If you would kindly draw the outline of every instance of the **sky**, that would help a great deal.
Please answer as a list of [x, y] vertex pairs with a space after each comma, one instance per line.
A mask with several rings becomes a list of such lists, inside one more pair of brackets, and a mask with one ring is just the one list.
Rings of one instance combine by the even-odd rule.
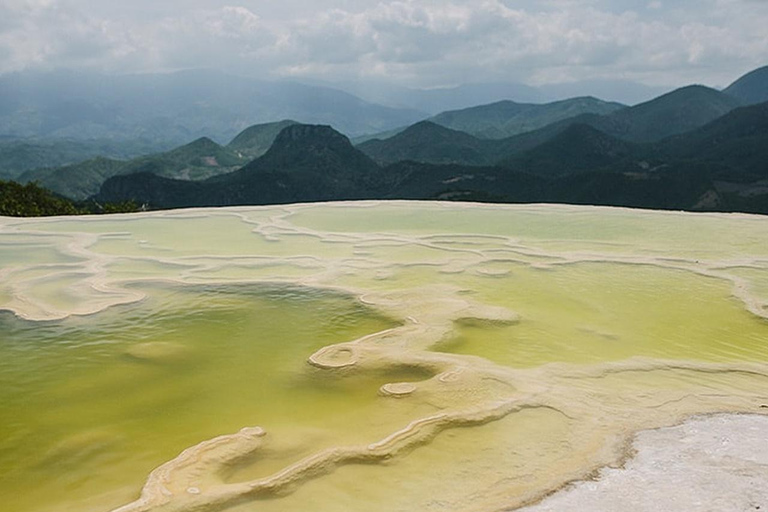
[[216, 69], [256, 78], [336, 81], [380, 81], [413, 87], [442, 87], [474, 82], [517, 82], [536, 85], [587, 80], [629, 80], [651, 85], [676, 86], [697, 83], [723, 87], [747, 71], [768, 64], [768, 0], [707, 0], [651, 1], [555, 0], [533, 1], [489, 0], [222, 0], [0, 0], [0, 74], [26, 70], [76, 69], [120, 74], [170, 71], [195, 68]]

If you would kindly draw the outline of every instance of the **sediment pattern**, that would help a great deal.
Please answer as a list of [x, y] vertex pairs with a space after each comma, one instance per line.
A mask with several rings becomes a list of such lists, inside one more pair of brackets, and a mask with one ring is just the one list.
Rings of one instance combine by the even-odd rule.
[[[41, 221], [0, 220], [0, 247], [52, 247], [58, 254], [47, 261], [11, 259], [0, 268], [0, 306], [25, 319], [40, 321], [93, 313], [145, 298], [140, 283], [211, 284], [272, 283], [343, 292], [398, 322], [397, 327], [322, 348], [307, 359], [320, 376], [383, 372], [393, 368], [415, 368], [427, 377], [420, 381], [389, 381], [379, 388], [380, 399], [398, 402], [393, 407], [420, 404], [434, 412], [404, 423], [399, 429], [368, 443], [326, 447], [263, 478], [232, 481], [230, 468], [258, 463], [258, 455], [273, 434], [255, 426], [197, 444], [151, 472], [138, 500], [116, 508], [112, 512], [182, 511], [259, 510], [266, 502], [284, 499], [305, 482], [326, 478], [343, 465], [386, 464], [397, 473], [397, 461], [446, 432], [515, 419], [519, 413], [554, 412], [567, 427], [557, 446], [538, 456], [551, 463], [543, 470], [483, 483], [483, 473], [477, 474], [472, 500], [461, 496], [438, 507], [442, 510], [507, 510], [533, 503], [571, 481], [588, 477], [602, 466], [622, 464], [629, 455], [631, 435], [640, 430], [675, 425], [691, 415], [730, 412], [768, 413], [768, 339], [762, 338], [762, 352], [752, 354], [726, 335], [714, 356], [697, 352], [695, 339], [668, 357], [650, 357], [637, 354], [578, 364], [557, 358], [542, 364], [504, 364], [472, 355], [439, 350], [462, 336], [462, 329], [513, 333], [529, 319], [501, 299], [495, 304], [486, 301], [498, 286], [535, 273], [588, 268], [597, 275], [629, 269], [727, 286], [731, 294], [721, 300], [738, 302], [758, 336], [768, 334], [768, 300], [756, 280], [745, 277], [745, 268], [762, 277], [768, 272], [768, 220], [750, 216], [698, 215], [550, 206], [529, 207], [395, 203], [358, 203], [331, 205], [184, 211], [116, 217], [107, 221], [56, 219]], [[622, 343], [621, 334], [584, 324], [581, 334], [609, 346]], [[727, 234], [741, 245], [712, 241], [716, 234]], [[614, 305], [607, 302], [598, 314], [610, 317]], [[542, 227], [516, 228], [514, 223], [539, 222]], [[463, 221], [464, 215], [479, 215], [478, 220]], [[577, 304], [580, 290], [573, 290], [573, 304]], [[734, 358], [724, 352], [730, 342]]]

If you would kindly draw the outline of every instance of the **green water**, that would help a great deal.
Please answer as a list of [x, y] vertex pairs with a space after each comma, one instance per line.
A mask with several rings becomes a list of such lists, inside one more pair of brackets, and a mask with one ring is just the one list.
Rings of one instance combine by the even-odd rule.
[[133, 499], [149, 471], [185, 448], [215, 436], [236, 431], [249, 424], [291, 435], [284, 425], [307, 432], [320, 442], [334, 442], [333, 427], [351, 417], [351, 412], [377, 400], [377, 388], [393, 376], [318, 380], [304, 360], [315, 350], [334, 341], [351, 339], [392, 326], [391, 322], [358, 305], [348, 297], [296, 288], [220, 287], [157, 287], [150, 289], [150, 298], [140, 305], [117, 308], [89, 317], [42, 323], [24, 322], [4, 314], [0, 320], [0, 405], [0, 493], [5, 511], [104, 511]]
[[647, 266], [591, 263], [564, 266], [546, 270], [512, 266], [509, 275], [495, 278], [485, 286], [477, 288], [478, 298], [485, 302], [506, 306], [519, 313], [522, 319], [518, 325], [500, 328], [460, 327], [457, 338], [446, 343], [442, 349], [452, 352], [481, 355], [503, 364], [527, 367], [553, 362], [593, 363], [639, 356], [656, 358], [707, 361], [755, 360], [768, 361], [768, 322], [749, 313], [739, 301], [731, 297], [731, 284], [726, 281], [698, 276], [692, 273]]
[[758, 215], [747, 218], [734, 215], [715, 215], [660, 212], [606, 208], [588, 208], [557, 205], [537, 206], [515, 206], [513, 210], [492, 205], [476, 205], [464, 207], [449, 204], [437, 205], [429, 203], [383, 203], [374, 207], [320, 206], [299, 210], [288, 219], [296, 225], [323, 231], [375, 233], [379, 232], [476, 234], [510, 237], [515, 240], [531, 241], [533, 246], [545, 246], [545, 242], [555, 244], [558, 250], [576, 250], [598, 248], [636, 254], [640, 249], [650, 252], [720, 257], [735, 255], [768, 256], [768, 226]]
[[[768, 277], [768, 220], [752, 216], [701, 215], [555, 206], [472, 206], [396, 202], [201, 210], [96, 218], [41, 220], [0, 219], [0, 305], [31, 321], [0, 312], [0, 508], [20, 512], [107, 512], [136, 499], [149, 473], [187, 448], [250, 425], [266, 429], [263, 447], [246, 463], [227, 466], [220, 479], [227, 484], [265, 478], [328, 448], [370, 445], [423, 418], [492, 408], [506, 400], [522, 400], [523, 388], [536, 389], [538, 406], [470, 427], [460, 421], [392, 458], [366, 464], [340, 464], [273, 498], [237, 505], [235, 512], [310, 510], [466, 511], [478, 505], [494, 510], [562, 484], [562, 480], [612, 460], [604, 443], [641, 427], [653, 428], [677, 420], [676, 414], [715, 411], [753, 411], [754, 401], [768, 395], [768, 379], [760, 370], [740, 371], [738, 364], [768, 364]], [[379, 347], [375, 336], [355, 344], [368, 350], [358, 365], [340, 371], [316, 369], [306, 359], [318, 350], [389, 329], [393, 329]], [[641, 357], [656, 366], [603, 376], [598, 370]], [[391, 383], [413, 383], [412, 395], [386, 398], [379, 388]], [[597, 376], [572, 377], [563, 368], [591, 368]], [[666, 370], [676, 361], [687, 361], [689, 369]], [[738, 365], [712, 370], [707, 363]], [[660, 409], [657, 399], [676, 408]]]

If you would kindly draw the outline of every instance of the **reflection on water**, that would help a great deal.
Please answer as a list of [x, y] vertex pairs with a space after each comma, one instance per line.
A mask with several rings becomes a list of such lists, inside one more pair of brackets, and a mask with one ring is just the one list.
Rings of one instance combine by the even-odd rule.
[[[690, 414], [733, 411], [760, 412], [768, 394], [768, 247], [768, 220], [750, 216], [696, 215], [552, 206], [465, 206], [423, 203], [353, 204], [187, 211], [92, 219], [0, 220], [0, 307], [9, 311], [0, 315], [0, 491], [5, 509], [23, 512], [107, 512], [171, 511], [409, 510], [466, 511], [519, 506], [621, 458], [627, 436], [639, 429], [673, 424]], [[135, 501], [150, 473], [143, 501]]]

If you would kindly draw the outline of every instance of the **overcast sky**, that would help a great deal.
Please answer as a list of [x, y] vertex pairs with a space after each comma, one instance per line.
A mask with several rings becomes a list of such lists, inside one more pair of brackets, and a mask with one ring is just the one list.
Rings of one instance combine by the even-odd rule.
[[167, 71], [190, 68], [217, 68], [257, 77], [335, 80], [382, 79], [408, 86], [431, 87], [483, 81], [517, 81], [536, 85], [588, 79], [627, 79], [654, 85], [678, 85], [698, 83], [722, 87], [745, 72], [768, 63], [768, 0], [708, 0], [648, 1], [558, 0], [532, 1], [488, 0], [90, 0], [0, 0], [0, 74], [27, 69], [82, 68], [116, 73]]

